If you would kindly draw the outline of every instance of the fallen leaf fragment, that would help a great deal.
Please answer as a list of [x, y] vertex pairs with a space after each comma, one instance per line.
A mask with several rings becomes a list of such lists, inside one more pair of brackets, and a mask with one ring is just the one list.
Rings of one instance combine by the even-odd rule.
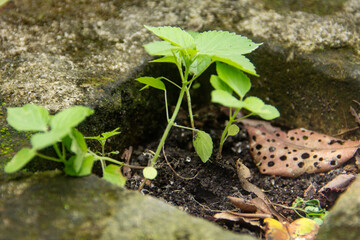
[[258, 167], [260, 172], [264, 174], [275, 175], [289, 177], [295, 177], [307, 173], [314, 173], [325, 172], [336, 168], [350, 159], [355, 153], [360, 146], [360, 141], [343, 140], [312, 131], [301, 128], [285, 132], [278, 128], [271, 126], [268, 122], [245, 119], [241, 121], [248, 132], [250, 139], [250, 150], [255, 162]]
[[327, 190], [336, 190], [345, 191], [347, 187], [351, 184], [356, 177], [354, 174], [341, 174], [337, 176], [332, 180], [320, 189], [319, 192], [321, 193]]
[[314, 221], [310, 219], [306, 218], [301, 218], [296, 220], [290, 224], [283, 224], [276, 220], [269, 218], [264, 219], [265, 229], [265, 238], [268, 240], [299, 240], [297, 239], [306, 240], [311, 240], [315, 239], [317, 233], [320, 226]]

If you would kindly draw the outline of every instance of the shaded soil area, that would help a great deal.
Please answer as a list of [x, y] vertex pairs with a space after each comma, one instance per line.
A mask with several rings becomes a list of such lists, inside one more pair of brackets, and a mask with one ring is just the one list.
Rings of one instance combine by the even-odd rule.
[[[245, 129], [239, 125], [241, 130], [237, 136], [229, 138], [224, 147], [221, 161], [216, 161], [214, 153], [209, 163], [203, 164], [192, 148], [192, 132], [179, 128], [173, 128], [165, 144], [165, 149], [166, 160], [163, 154], [157, 163], [158, 175], [154, 181], [148, 181], [142, 192], [159, 198], [195, 216], [203, 217], [212, 221], [215, 213], [228, 210], [237, 210], [226, 197], [231, 196], [253, 199], [255, 195], [242, 189], [236, 171], [236, 161], [240, 158], [245, 165], [250, 169], [252, 175], [250, 182], [262, 189], [271, 202], [289, 206], [298, 196], [308, 200], [310, 198], [303, 195], [311, 184], [318, 190], [327, 183], [341, 173], [358, 172], [353, 159], [340, 168], [326, 173], [314, 174], [306, 174], [296, 178], [289, 178], [264, 175], [259, 172], [250, 154], [248, 137]], [[222, 111], [212, 105], [194, 112], [198, 117], [195, 124], [199, 128], [207, 132], [212, 136], [216, 154], [219, 143], [219, 139], [224, 128], [227, 117]], [[150, 143], [135, 147], [131, 159], [131, 164], [143, 166], [147, 165], [152, 156], [148, 149], [155, 151], [159, 140], [156, 140]], [[221, 220], [216, 222], [225, 228], [235, 232], [247, 233], [257, 237], [261, 237], [261, 230], [246, 223]], [[138, 189], [142, 179], [141, 171], [131, 170], [131, 177], [127, 183], [127, 187], [131, 189]], [[276, 209], [291, 221], [298, 217], [293, 211], [291, 211], [280, 207]], [[329, 209], [334, 202], [322, 196], [322, 207]], [[188, 120], [185, 114], [180, 114], [178, 124], [189, 126]], [[317, 194], [311, 197], [319, 197]]]

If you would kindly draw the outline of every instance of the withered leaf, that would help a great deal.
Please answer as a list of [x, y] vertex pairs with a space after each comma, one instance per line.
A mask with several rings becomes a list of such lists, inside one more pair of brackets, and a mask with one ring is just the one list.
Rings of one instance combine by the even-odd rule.
[[312, 173], [325, 172], [336, 168], [350, 159], [355, 153], [360, 146], [360, 141], [343, 140], [319, 133], [301, 128], [285, 132], [278, 128], [271, 126], [268, 122], [245, 119], [241, 121], [248, 132], [250, 139], [250, 150], [255, 162], [258, 167], [260, 172], [264, 174], [284, 176], [287, 177], [295, 177], [307, 173]]

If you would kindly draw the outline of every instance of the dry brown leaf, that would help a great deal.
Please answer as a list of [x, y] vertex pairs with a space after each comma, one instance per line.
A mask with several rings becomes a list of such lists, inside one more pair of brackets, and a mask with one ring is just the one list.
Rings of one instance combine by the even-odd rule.
[[261, 227], [260, 220], [261, 219], [269, 218], [272, 216], [268, 214], [243, 213], [241, 213], [226, 211], [228, 212], [223, 212], [215, 214], [214, 216], [215, 220], [219, 220], [220, 219], [232, 221], [237, 222], [242, 221], [250, 224], [254, 226]]
[[278, 219], [279, 221], [284, 222], [288, 222], [285, 217], [284, 217], [276, 211], [273, 207], [271, 202], [259, 187], [251, 183], [243, 176], [243, 172], [247, 172], [248, 171], [246, 166], [245, 165], [241, 163], [240, 159], [238, 159], [236, 163], [237, 172], [240, 183], [243, 189], [249, 192], [251, 192], [255, 194], [258, 198], [256, 198], [251, 201], [261, 212], [266, 213], [270, 213]]
[[355, 175], [351, 174], [341, 174], [337, 176], [332, 180], [324, 186], [319, 190], [320, 193], [324, 192], [328, 190], [332, 191], [336, 190], [337, 191], [345, 191], [347, 187], [351, 184], [356, 177]]
[[295, 177], [305, 173], [312, 173], [325, 172], [336, 168], [350, 159], [356, 152], [360, 145], [360, 141], [347, 141], [335, 138], [309, 130], [303, 129], [295, 129], [286, 133], [280, 129], [272, 126], [267, 122], [246, 119], [241, 121], [247, 130], [250, 138], [250, 151], [261, 173], [265, 174], [289, 177]]
[[255, 213], [257, 210], [257, 206], [248, 201], [242, 198], [236, 197], [234, 197], [228, 196], [228, 198], [233, 205], [238, 208], [243, 212], [251, 213]]

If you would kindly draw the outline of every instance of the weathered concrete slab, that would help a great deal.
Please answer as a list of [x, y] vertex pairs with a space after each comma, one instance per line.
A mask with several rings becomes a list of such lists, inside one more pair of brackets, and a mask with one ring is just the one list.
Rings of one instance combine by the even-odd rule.
[[85, 239], [89, 240], [94, 239], [112, 240], [118, 239], [131, 240], [138, 239], [171, 240], [180, 239], [199, 240], [204, 239], [209, 240], [213, 239], [250, 240], [255, 238], [249, 236], [231, 233], [222, 229], [218, 226], [203, 219], [192, 217], [174, 207], [154, 198], [142, 196], [140, 193], [128, 191], [115, 186], [94, 176], [79, 178], [66, 177], [55, 171], [34, 174], [0, 175], [0, 240], [35, 239], [43, 240], [54, 239]]

